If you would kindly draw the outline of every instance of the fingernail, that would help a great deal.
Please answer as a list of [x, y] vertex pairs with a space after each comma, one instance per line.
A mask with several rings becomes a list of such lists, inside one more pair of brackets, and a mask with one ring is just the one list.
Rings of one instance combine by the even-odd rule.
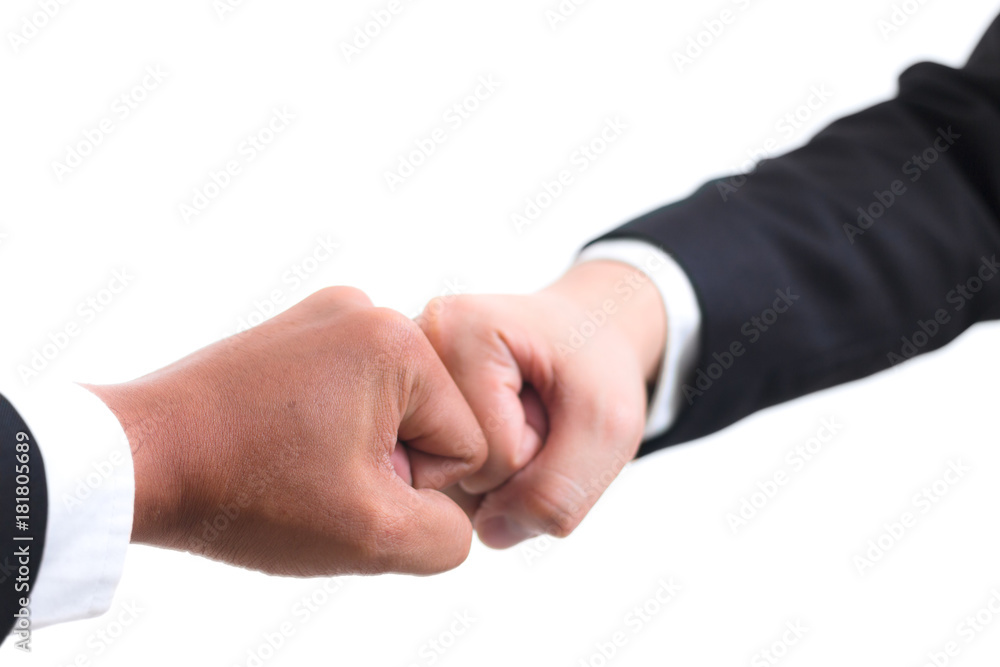
[[538, 535], [537, 531], [532, 531], [518, 523], [501, 516], [497, 516], [483, 521], [479, 524], [477, 531], [482, 542], [493, 549], [505, 549]]

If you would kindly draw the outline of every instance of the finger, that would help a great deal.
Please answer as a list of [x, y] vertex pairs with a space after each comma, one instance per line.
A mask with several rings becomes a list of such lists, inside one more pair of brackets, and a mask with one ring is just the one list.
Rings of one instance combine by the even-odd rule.
[[412, 351], [410, 362], [415, 369], [414, 378], [398, 430], [399, 438], [406, 443], [415, 487], [420, 488], [442, 489], [477, 471], [486, 459], [486, 439], [469, 405], [429, 343], [421, 336], [422, 344]]
[[409, 457], [405, 445], [397, 441], [396, 445], [391, 454], [390, 459], [394, 470], [401, 479], [409, 485], [413, 484], [412, 470]]
[[519, 396], [525, 413], [526, 424], [537, 436], [540, 442], [544, 442], [548, 437], [549, 432], [548, 415], [541, 397], [535, 388], [529, 384], [525, 384]]
[[461, 482], [463, 490], [472, 494], [481, 494], [499, 487], [533, 458], [543, 443], [536, 430], [528, 427], [524, 406], [520, 397], [523, 387], [521, 367], [502, 336], [494, 329], [488, 316], [467, 301], [459, 299], [447, 304], [436, 300], [431, 302], [417, 320], [466, 399], [483, 429], [488, 445], [487, 459], [481, 469]]
[[641, 400], [642, 387], [636, 387], [631, 396], [611, 396], [597, 391], [589, 398], [556, 397], [550, 402], [551, 431], [544, 447], [535, 459], [499, 489], [486, 495], [475, 518], [475, 525], [482, 541], [493, 548], [506, 548], [543, 533], [565, 538], [572, 532], [638, 449], [642, 433], [642, 420], [620, 406], [628, 406], [630, 401]]
[[383, 532], [381, 553], [375, 557], [382, 571], [423, 575], [439, 573], [452, 569], [464, 562], [470, 552], [473, 529], [471, 523], [463, 509], [442, 493], [431, 489], [412, 489], [395, 477], [389, 483], [386, 496], [390, 514], [386, 522], [391, 529]]
[[483, 495], [477, 495], [469, 494], [462, 490], [459, 484], [455, 484], [442, 490], [442, 492], [456, 503], [466, 514], [471, 520], [475, 515], [483, 499]]

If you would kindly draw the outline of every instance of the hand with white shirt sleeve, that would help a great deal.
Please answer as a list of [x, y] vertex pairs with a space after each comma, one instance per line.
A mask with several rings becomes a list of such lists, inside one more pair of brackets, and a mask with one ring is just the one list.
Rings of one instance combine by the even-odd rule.
[[[0, 492], [4, 496], [0, 562], [0, 643], [10, 631], [19, 645], [30, 645], [32, 629], [107, 612], [120, 579], [128, 542], [181, 550], [272, 574], [306, 576], [394, 572], [426, 575], [451, 569], [466, 559], [474, 530], [462, 508], [438, 491], [477, 471], [486, 457], [486, 441], [473, 413], [425, 336], [411, 319], [373, 305], [363, 293], [351, 288], [326, 288], [260, 326], [218, 342], [152, 374], [118, 385], [82, 386], [67, 383], [15, 392], [11, 401], [0, 395]], [[15, 511], [23, 514], [24, 532], [16, 533]]]
[[[664, 272], [686, 284], [683, 303], [695, 304], [692, 289], [675, 263], [653, 246], [635, 242], [631, 248], [609, 242], [595, 245], [558, 281], [535, 294], [519, 296], [461, 296], [431, 301], [417, 319], [475, 413], [486, 436], [489, 454], [485, 465], [451, 492], [472, 516], [481, 541], [494, 548], [506, 548], [537, 535], [567, 536], [574, 530], [618, 473], [636, 454], [648, 426], [655, 430], [666, 430], [674, 399], [662, 395], [665, 350], [669, 361], [668, 320], [660, 287]], [[651, 406], [649, 391], [658, 388]], [[683, 336], [693, 340], [689, 327]]]

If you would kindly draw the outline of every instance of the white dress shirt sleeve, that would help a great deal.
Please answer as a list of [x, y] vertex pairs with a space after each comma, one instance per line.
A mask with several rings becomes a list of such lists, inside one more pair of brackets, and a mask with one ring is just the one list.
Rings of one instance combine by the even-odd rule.
[[44, 551], [31, 597], [32, 626], [38, 627], [100, 615], [110, 608], [113, 596], [121, 577], [132, 528], [134, 501], [134, 477], [132, 457], [127, 439], [117, 419], [99, 398], [77, 384], [53, 382], [49, 385], [29, 388], [5, 394], [31, 430], [42, 454], [48, 493], [48, 516]]
[[647, 440], [663, 434], [672, 426], [683, 408], [682, 388], [692, 375], [700, 350], [701, 312], [694, 289], [688, 277], [673, 258], [659, 248], [644, 241], [629, 239], [613, 239], [595, 243], [587, 247], [579, 254], [577, 261], [612, 260], [631, 265], [647, 274], [658, 289], [665, 306], [667, 327], [666, 344], [659, 374], [650, 399], [644, 436]]

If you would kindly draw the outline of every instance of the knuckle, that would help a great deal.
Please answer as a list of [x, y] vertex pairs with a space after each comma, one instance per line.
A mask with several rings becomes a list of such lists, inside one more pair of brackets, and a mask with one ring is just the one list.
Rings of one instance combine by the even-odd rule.
[[415, 363], [433, 352], [416, 323], [398, 312], [382, 308], [372, 308], [361, 313], [359, 342], [362, 346], [365, 355], [371, 358], [379, 377], [395, 377], [401, 387], [405, 386], [417, 367]]
[[425, 306], [422, 313], [422, 318], [432, 323], [439, 323], [445, 318], [448, 311], [449, 304], [453, 303], [454, 298], [439, 297], [432, 298]]
[[452, 339], [457, 330], [466, 325], [473, 319], [472, 315], [477, 307], [477, 301], [474, 297], [454, 296], [436, 297], [428, 302], [419, 318], [420, 327], [436, 349], [440, 349]]
[[489, 455], [489, 446], [485, 435], [478, 426], [474, 430], [460, 445], [459, 450], [468, 462], [473, 471], [479, 471], [487, 462]]
[[313, 293], [309, 299], [317, 305], [323, 307], [341, 306], [347, 303], [355, 304], [365, 306], [371, 306], [372, 304], [368, 296], [361, 290], [357, 288], [348, 286], [331, 286], [322, 288]]
[[556, 478], [564, 481], [534, 486], [525, 492], [523, 500], [526, 511], [535, 518], [545, 532], [556, 537], [564, 538], [570, 535], [581, 523], [586, 513], [587, 508], [581, 493], [575, 484], [565, 478]]
[[642, 414], [631, 406], [620, 401], [616, 401], [598, 413], [601, 417], [597, 430], [603, 441], [638, 447], [644, 428], [644, 423]]
[[465, 440], [453, 447], [453, 458], [448, 458], [441, 461], [439, 466], [432, 470], [419, 472], [419, 483], [415, 482], [414, 486], [418, 488], [429, 488], [437, 490], [441, 490], [458, 482], [476, 475], [480, 471], [488, 453], [485, 448], [470, 444]]
[[528, 462], [520, 460], [523, 459], [519, 451], [520, 447], [516, 446], [511, 442], [505, 442], [501, 443], [495, 443], [489, 448], [487, 466], [491, 474], [501, 476], [506, 478], [512, 475], [522, 468]]
[[398, 312], [387, 308], [373, 308], [365, 314], [367, 328], [379, 347], [386, 352], [404, 355], [421, 346], [423, 342], [424, 337], [418, 325], [412, 320]]

